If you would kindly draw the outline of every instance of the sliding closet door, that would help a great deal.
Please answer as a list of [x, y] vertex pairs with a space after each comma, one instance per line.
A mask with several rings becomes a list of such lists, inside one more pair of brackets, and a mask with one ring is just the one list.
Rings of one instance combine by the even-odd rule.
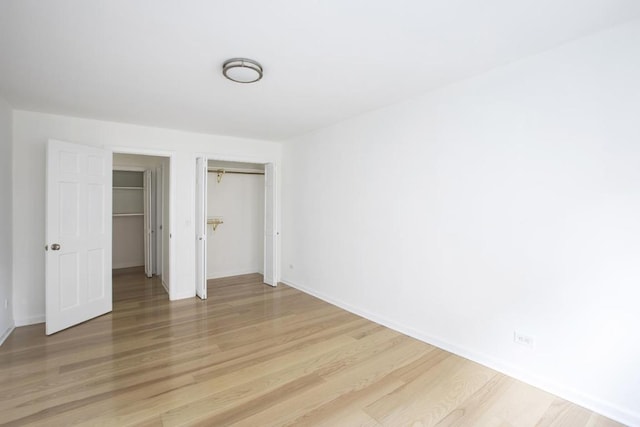
[[264, 241], [264, 283], [273, 286], [277, 286], [277, 223], [276, 208], [277, 204], [276, 199], [277, 195], [276, 190], [276, 170], [274, 164], [270, 163], [265, 165], [265, 202]]

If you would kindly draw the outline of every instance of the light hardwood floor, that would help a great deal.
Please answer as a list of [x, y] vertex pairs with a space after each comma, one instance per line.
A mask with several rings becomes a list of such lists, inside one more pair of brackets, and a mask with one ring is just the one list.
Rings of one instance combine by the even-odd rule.
[[263, 285], [258, 274], [209, 281], [209, 300], [188, 299], [170, 303], [157, 278], [147, 279], [138, 272], [127, 271], [114, 276], [114, 312], [46, 338], [43, 325], [17, 328], [0, 349], [0, 422], [4, 425], [135, 425], [270, 426], [297, 425], [356, 426], [613, 426], [617, 423], [487, 368], [358, 317], [284, 285], [273, 288]]

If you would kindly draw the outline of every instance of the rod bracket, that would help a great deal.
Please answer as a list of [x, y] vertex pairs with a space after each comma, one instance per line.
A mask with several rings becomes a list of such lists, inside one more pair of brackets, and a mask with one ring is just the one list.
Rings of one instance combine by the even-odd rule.
[[207, 220], [207, 225], [213, 226], [212, 227], [214, 233], [219, 225], [224, 223], [224, 221], [220, 218], [212, 218]]

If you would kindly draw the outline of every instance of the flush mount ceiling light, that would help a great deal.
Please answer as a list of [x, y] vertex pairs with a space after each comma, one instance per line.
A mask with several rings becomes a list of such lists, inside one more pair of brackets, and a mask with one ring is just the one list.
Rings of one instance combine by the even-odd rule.
[[233, 58], [224, 62], [223, 67], [223, 75], [228, 79], [240, 83], [251, 83], [256, 82], [262, 78], [263, 74], [262, 66], [258, 62], [245, 58]]

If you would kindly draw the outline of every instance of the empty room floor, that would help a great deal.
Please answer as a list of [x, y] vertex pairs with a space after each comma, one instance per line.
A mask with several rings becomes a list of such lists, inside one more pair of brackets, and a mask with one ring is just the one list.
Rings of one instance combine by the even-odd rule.
[[136, 270], [114, 275], [114, 312], [46, 338], [43, 324], [17, 328], [0, 349], [0, 424], [5, 425], [135, 425], [272, 426], [293, 425], [365, 426], [617, 426], [615, 422], [497, 372], [364, 319], [282, 284], [275, 288], [263, 285], [261, 275], [247, 275], [209, 281], [207, 301], [194, 298], [170, 303], [157, 278], [147, 279]]

